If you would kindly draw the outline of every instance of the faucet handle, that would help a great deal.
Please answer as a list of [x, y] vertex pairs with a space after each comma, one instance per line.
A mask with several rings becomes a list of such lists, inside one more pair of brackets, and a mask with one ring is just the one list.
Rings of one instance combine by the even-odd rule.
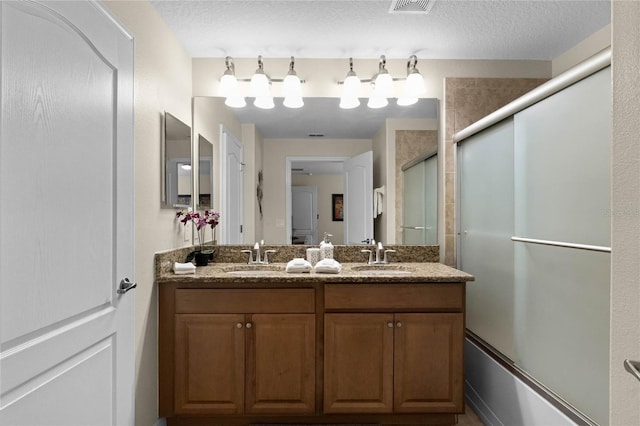
[[268, 264], [269, 263], [268, 256], [269, 253], [276, 253], [276, 250], [270, 249], [264, 251], [264, 264]]
[[248, 255], [248, 259], [247, 264], [251, 264], [253, 260], [252, 255], [252, 250], [241, 250], [242, 253], [247, 253]]
[[392, 249], [388, 249], [384, 251], [384, 257], [382, 263], [388, 263], [388, 259], [387, 254], [390, 253], [394, 253], [397, 251]]
[[371, 264], [373, 263], [373, 254], [372, 250], [368, 249], [362, 249], [361, 252], [364, 253], [368, 253], [369, 255], [368, 263]]

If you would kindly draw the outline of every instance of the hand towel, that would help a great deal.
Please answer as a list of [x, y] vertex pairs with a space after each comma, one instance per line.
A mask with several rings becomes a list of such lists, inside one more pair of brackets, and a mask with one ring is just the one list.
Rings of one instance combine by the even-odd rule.
[[374, 218], [378, 217], [379, 215], [383, 213], [383, 197], [385, 193], [385, 186], [382, 186], [382, 187], [374, 189], [373, 200], [374, 204], [373, 211]]
[[317, 273], [327, 273], [336, 274], [341, 272], [342, 267], [340, 263], [333, 259], [321, 259], [315, 266], [314, 271]]
[[310, 263], [306, 260], [302, 258], [295, 258], [288, 262], [286, 268], [286, 272], [291, 273], [307, 273], [311, 271], [312, 267]]
[[173, 270], [175, 274], [181, 275], [186, 274], [195, 274], [196, 268], [196, 266], [192, 263], [183, 263], [175, 262], [173, 266]]

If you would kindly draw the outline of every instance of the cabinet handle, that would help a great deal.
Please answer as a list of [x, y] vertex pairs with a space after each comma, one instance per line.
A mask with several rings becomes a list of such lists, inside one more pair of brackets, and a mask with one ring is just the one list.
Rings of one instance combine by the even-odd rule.
[[236, 326], [236, 328], [241, 329], [243, 326], [243, 324], [241, 323], [237, 323]]
[[387, 325], [388, 328], [393, 328], [393, 324], [392, 322], [388, 322]]
[[396, 324], [397, 328], [401, 328], [402, 326], [402, 324], [399, 320]]
[[246, 322], [246, 328], [248, 329], [252, 328], [252, 323], [248, 322], [247, 324]]

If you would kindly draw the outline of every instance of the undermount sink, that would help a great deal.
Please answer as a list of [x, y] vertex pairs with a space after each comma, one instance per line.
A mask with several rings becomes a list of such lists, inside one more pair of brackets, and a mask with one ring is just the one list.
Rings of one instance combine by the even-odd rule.
[[223, 271], [228, 274], [235, 275], [267, 275], [282, 271], [284, 271], [284, 267], [282, 265], [268, 264], [259, 264], [255, 265], [251, 264], [241, 264], [224, 268]]
[[386, 264], [373, 264], [371, 265], [365, 265], [355, 266], [351, 268], [354, 271], [359, 272], [364, 274], [383, 275], [408, 275], [414, 273], [415, 269], [407, 266], [392, 264], [394, 265]]

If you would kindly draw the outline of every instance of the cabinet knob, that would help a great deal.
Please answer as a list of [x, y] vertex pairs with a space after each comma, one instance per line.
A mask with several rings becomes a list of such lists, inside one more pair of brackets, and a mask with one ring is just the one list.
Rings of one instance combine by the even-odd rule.
[[401, 328], [402, 327], [402, 323], [398, 321], [396, 324], [397, 329], [398, 328]]
[[243, 324], [241, 323], [237, 323], [236, 326], [236, 328], [241, 329], [243, 326]]
[[248, 322], [247, 324], [246, 322], [246, 328], [248, 329], [252, 328], [252, 323]]
[[387, 325], [388, 328], [393, 328], [393, 324], [392, 322], [388, 322]]

